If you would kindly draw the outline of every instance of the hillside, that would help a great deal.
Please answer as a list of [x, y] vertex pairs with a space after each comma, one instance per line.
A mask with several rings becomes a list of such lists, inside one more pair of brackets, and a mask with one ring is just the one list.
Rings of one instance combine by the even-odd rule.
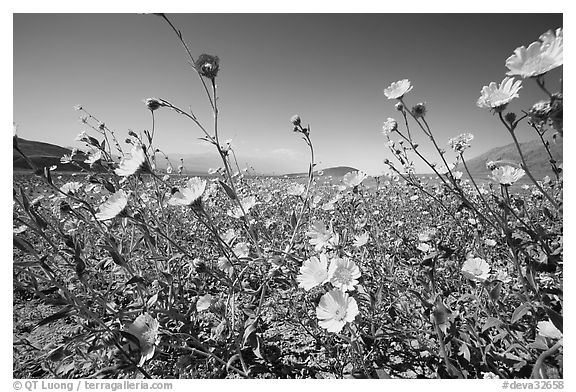
[[[473, 177], [482, 178], [487, 177], [490, 173], [486, 166], [486, 162], [491, 161], [506, 160], [521, 163], [521, 159], [514, 144], [513, 143], [503, 146], [494, 148], [479, 156], [466, 161], [468, 167]], [[527, 163], [528, 167], [534, 176], [539, 179], [547, 175], [552, 177], [553, 173], [549, 161], [549, 157], [547, 152], [541, 141], [539, 139], [519, 144], [521, 148]], [[563, 141], [560, 136], [555, 142], [550, 139], [550, 152], [559, 165], [563, 160]], [[457, 169], [464, 171], [462, 166]]]
[[[351, 167], [343, 166], [336, 166], [338, 167], [333, 167], [315, 171], [315, 175], [320, 175], [326, 177], [330, 176], [331, 177], [342, 177], [350, 172], [357, 171], [357, 169]], [[308, 173], [291, 173], [283, 176], [289, 178], [294, 178], [307, 177]]]
[[[78, 171], [77, 167], [70, 165], [65, 165], [60, 163], [60, 158], [66, 154], [71, 154], [71, 150], [60, 146], [44, 142], [34, 141], [18, 138], [18, 146], [23, 153], [39, 167], [49, 167], [56, 165], [58, 171]], [[24, 158], [13, 148], [13, 170], [29, 170], [30, 168]], [[83, 167], [87, 168], [89, 166], [83, 163], [84, 159], [82, 151], [74, 159]]]

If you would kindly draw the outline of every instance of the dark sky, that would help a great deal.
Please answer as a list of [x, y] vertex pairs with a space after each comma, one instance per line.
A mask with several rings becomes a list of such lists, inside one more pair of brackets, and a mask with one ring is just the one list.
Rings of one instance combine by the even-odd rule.
[[[493, 147], [511, 143], [510, 136], [490, 112], [475, 105], [481, 89], [491, 81], [500, 82], [506, 74], [505, 60], [518, 46], [531, 44], [544, 32], [562, 26], [562, 14], [176, 14], [168, 16], [181, 30], [195, 57], [204, 52], [219, 55], [222, 68], [218, 77], [221, 139], [232, 138], [237, 151], [242, 156], [280, 160], [285, 166], [307, 168], [306, 146], [291, 130], [290, 117], [297, 113], [310, 125], [320, 167], [347, 165], [375, 174], [384, 170], [383, 158], [390, 156], [381, 133], [382, 122], [388, 117], [400, 118], [382, 91], [392, 82], [408, 77], [415, 87], [406, 97], [407, 103], [427, 102], [427, 118], [440, 144], [445, 146], [449, 138], [467, 131], [476, 135], [468, 157], [480, 154]], [[19, 126], [19, 137], [69, 146], [83, 128], [73, 107], [80, 103], [124, 138], [129, 128], [138, 131], [151, 128], [151, 116], [141, 100], [152, 96], [164, 98], [184, 108], [190, 107], [208, 125], [212, 118], [203, 89], [187, 62], [185, 54], [168, 25], [157, 16], [136, 14], [15, 14], [13, 20], [14, 120]], [[168, 153], [196, 153], [210, 150], [196, 140], [202, 133], [173, 112], [159, 111], [156, 120], [156, 145]], [[519, 98], [509, 106], [518, 113], [545, 97], [532, 80], [525, 80]], [[547, 82], [554, 91], [559, 88], [560, 69], [549, 73]], [[517, 130], [522, 141], [536, 136], [525, 126]], [[428, 155], [432, 155], [423, 140], [421, 149]]]

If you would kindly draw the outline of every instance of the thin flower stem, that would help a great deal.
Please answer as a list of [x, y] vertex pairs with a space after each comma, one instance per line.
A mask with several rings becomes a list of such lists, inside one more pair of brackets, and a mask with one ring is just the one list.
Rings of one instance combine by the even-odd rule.
[[532, 181], [538, 189], [548, 200], [555, 209], [559, 211], [559, 206], [544, 189], [540, 186], [533, 176], [529, 169], [527, 164], [523, 153], [516, 136], [514, 131], [515, 127], [511, 126], [507, 123], [503, 117], [501, 112], [499, 112], [499, 117], [501, 121], [509, 132], [513, 140], [517, 150], [519, 154], [523, 164], [523, 168], [528, 176]]
[[191, 61], [191, 65], [195, 68], [197, 74], [204, 88], [210, 102], [211, 108], [215, 111], [215, 102], [213, 102], [211, 97], [207, 86], [204, 80], [198, 71], [195, 67], [195, 60], [190, 50], [187, 45], [183, 39], [182, 33], [175, 27], [165, 14], [159, 15], [168, 23], [177, 36], [180, 42], [186, 51]]
[[461, 152], [460, 155], [465, 169], [480, 198], [487, 209], [496, 219], [502, 226], [502, 223], [499, 218], [499, 217], [492, 209], [488, 203], [485, 199], [483, 195], [472, 176], [469, 170], [465, 160], [463, 156], [463, 152]]

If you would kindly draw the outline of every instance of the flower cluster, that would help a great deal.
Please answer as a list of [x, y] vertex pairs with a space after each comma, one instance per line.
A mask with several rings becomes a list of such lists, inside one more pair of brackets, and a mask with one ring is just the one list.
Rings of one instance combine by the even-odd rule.
[[471, 146], [470, 143], [473, 139], [474, 137], [475, 136], [470, 133], [464, 133], [452, 138], [448, 141], [448, 145], [457, 153], [462, 153], [468, 148]]

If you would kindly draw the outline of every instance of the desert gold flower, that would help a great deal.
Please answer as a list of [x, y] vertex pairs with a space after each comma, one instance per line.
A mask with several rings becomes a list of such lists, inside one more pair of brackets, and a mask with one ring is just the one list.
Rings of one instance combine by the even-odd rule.
[[562, 28], [558, 28], [555, 32], [551, 30], [541, 35], [540, 40], [532, 43], [527, 48], [523, 46], [516, 48], [514, 52], [506, 61], [506, 66], [509, 70], [506, 75], [512, 76], [517, 75], [523, 78], [539, 76], [553, 69], [563, 65], [563, 33]]
[[492, 81], [488, 86], [484, 86], [481, 91], [481, 95], [477, 102], [477, 106], [484, 108], [489, 108], [498, 111], [503, 110], [508, 103], [513, 99], [519, 96], [518, 91], [522, 88], [520, 80], [516, 81], [512, 78], [506, 76], [499, 85]]
[[483, 281], [489, 278], [490, 270], [490, 266], [486, 261], [481, 258], [468, 258], [462, 266], [461, 271], [464, 276], [472, 280], [479, 281]]
[[407, 93], [412, 90], [413, 87], [408, 79], [404, 79], [393, 83], [388, 87], [384, 91], [384, 95], [389, 99], [400, 99]]
[[361, 276], [359, 268], [355, 263], [355, 262], [347, 258], [335, 258], [331, 260], [328, 272], [330, 282], [336, 287], [340, 288], [343, 291], [352, 291], [356, 288], [354, 286], [359, 283], [357, 279]]
[[123, 212], [127, 205], [128, 197], [126, 193], [122, 190], [118, 190], [118, 191], [111, 195], [99, 208], [99, 212], [94, 216], [100, 221], [112, 219], [119, 215], [119, 214]]
[[316, 309], [316, 314], [319, 320], [319, 325], [331, 332], [339, 333], [348, 322], [352, 322], [359, 313], [357, 302], [346, 293], [338, 289], [334, 289], [322, 296], [319, 304]]
[[323, 253], [318, 257], [312, 257], [304, 262], [299, 270], [300, 274], [296, 277], [300, 287], [307, 291], [315, 287], [324, 283], [328, 280], [328, 259], [325, 253]]

